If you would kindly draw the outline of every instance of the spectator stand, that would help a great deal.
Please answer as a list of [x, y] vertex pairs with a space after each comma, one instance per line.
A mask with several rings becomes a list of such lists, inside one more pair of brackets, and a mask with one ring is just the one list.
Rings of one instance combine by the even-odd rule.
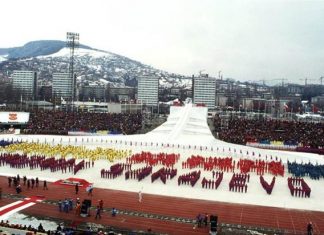
[[218, 135], [220, 139], [227, 142], [245, 145], [248, 143], [250, 146], [257, 147], [275, 148], [277, 149], [286, 150], [309, 151], [314, 152], [317, 148], [319, 154], [324, 153], [323, 148], [324, 150], [324, 122], [321, 123], [305, 122], [289, 120], [261, 119], [252, 119], [232, 117], [229, 120], [227, 128], [221, 128], [221, 119], [215, 116], [214, 123], [215, 129], [218, 130]]
[[42, 134], [63, 135], [67, 135], [69, 131], [78, 131], [94, 133], [101, 130], [107, 130], [111, 133], [116, 133], [135, 134], [142, 126], [142, 113], [105, 113], [75, 112], [68, 112], [56, 110], [38, 110], [30, 112], [30, 117], [26, 127], [22, 132], [26, 134]]

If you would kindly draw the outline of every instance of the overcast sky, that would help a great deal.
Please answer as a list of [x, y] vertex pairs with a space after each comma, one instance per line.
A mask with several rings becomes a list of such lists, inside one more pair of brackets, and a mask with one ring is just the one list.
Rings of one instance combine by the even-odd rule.
[[199, 69], [213, 76], [217, 76], [220, 70], [225, 78], [229, 77], [238, 80], [267, 80], [283, 78], [296, 82], [300, 82], [307, 77], [309, 82], [318, 83], [320, 77], [324, 75], [324, 1], [300, 0], [257, 0], [253, 1], [245, 0], [234, 1], [230, 0], [218, 1], [214, 0], [111, 0], [5, 0], [1, 2], [0, 18], [1, 22], [0, 48], [19, 46], [33, 40], [48, 39], [65, 40], [67, 31], [80, 33], [80, 43], [96, 48], [110, 51], [142, 62], [151, 66], [171, 72], [187, 75], [198, 74]]

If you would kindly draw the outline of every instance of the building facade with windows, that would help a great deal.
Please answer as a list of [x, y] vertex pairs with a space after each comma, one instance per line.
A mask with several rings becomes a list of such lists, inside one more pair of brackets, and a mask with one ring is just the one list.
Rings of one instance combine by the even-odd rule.
[[215, 107], [216, 86], [216, 79], [211, 77], [210, 76], [209, 78], [207, 74], [205, 75], [201, 75], [198, 77], [194, 77], [193, 80], [193, 103], [196, 104], [203, 104], [210, 109], [216, 108]]
[[106, 100], [106, 89], [105, 85], [93, 84], [89, 84], [91, 85], [83, 85], [81, 86], [81, 90], [79, 96], [79, 100], [82, 101], [102, 101], [102, 102]]
[[152, 106], [157, 106], [158, 104], [158, 100], [159, 82], [159, 78], [157, 77], [143, 76], [138, 78], [138, 87], [137, 98], [138, 102], [136, 103], [141, 103], [145, 105]]
[[20, 90], [23, 99], [26, 100], [36, 100], [37, 98], [37, 73], [33, 71], [23, 71], [15, 70], [12, 75], [13, 87], [15, 89]]
[[61, 98], [65, 100], [72, 100], [73, 92], [73, 83], [69, 73], [53, 73], [52, 88], [52, 96], [57, 98]]

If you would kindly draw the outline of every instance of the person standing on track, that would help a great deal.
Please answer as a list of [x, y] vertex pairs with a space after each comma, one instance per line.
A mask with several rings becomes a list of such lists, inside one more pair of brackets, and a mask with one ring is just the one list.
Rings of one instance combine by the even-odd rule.
[[44, 189], [48, 190], [47, 183], [46, 179], [45, 181], [44, 179], [43, 186], [43, 190], [46, 190]]
[[310, 221], [307, 226], [307, 235], [313, 235], [313, 226], [311, 221]]
[[79, 183], [76, 183], [75, 186], [75, 194], [78, 194], [79, 188]]
[[138, 193], [138, 199], [141, 204], [142, 201], [142, 194], [141, 189]]

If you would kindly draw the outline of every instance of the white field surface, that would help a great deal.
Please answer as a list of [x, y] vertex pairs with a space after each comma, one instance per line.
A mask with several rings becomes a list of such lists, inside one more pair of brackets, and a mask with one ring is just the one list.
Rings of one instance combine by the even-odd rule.
[[[2, 135], [0, 139], [47, 143], [69, 145], [81, 145], [93, 149], [99, 147], [121, 149], [131, 149], [133, 153], [142, 151], [174, 153], [180, 153], [180, 160], [175, 166], [178, 170], [178, 175], [164, 184], [159, 179], [152, 183], [150, 175], [140, 182], [133, 179], [125, 180], [124, 175], [114, 179], [102, 179], [99, 171], [103, 168], [107, 169], [113, 164], [127, 161], [124, 159], [111, 163], [105, 160], [97, 160], [94, 167], [82, 170], [75, 175], [68, 173], [63, 174], [59, 171], [55, 173], [35, 169], [31, 171], [27, 168], [23, 169], [13, 169], [8, 166], [0, 168], [0, 174], [13, 176], [18, 173], [22, 176], [37, 177], [51, 181], [73, 177], [83, 178], [93, 183], [95, 187], [137, 192], [141, 190], [145, 202], [145, 193], [224, 202], [249, 204], [285, 208], [320, 211], [324, 211], [323, 197], [324, 193], [323, 180], [312, 180], [308, 177], [303, 178], [312, 190], [310, 198], [292, 197], [288, 188], [287, 179], [288, 175], [286, 161], [308, 162], [324, 164], [324, 157], [320, 155], [282, 151], [266, 150], [232, 144], [214, 139], [206, 124], [207, 112], [206, 108], [188, 106], [182, 107], [172, 107], [168, 121], [151, 132], [143, 135], [89, 136], [76, 136], [26, 135]], [[212, 173], [202, 170], [201, 178], [194, 187], [183, 185], [178, 186], [177, 181], [178, 176], [199, 169], [182, 169], [180, 163], [192, 155], [200, 155], [206, 157], [221, 157], [232, 156], [236, 163], [240, 158], [261, 159], [268, 159], [277, 157], [281, 159], [285, 165], [286, 173], [284, 177], [277, 176], [272, 194], [268, 195], [262, 187], [259, 181], [259, 176], [254, 172], [250, 172], [250, 180], [247, 193], [232, 192], [228, 190], [228, 185], [233, 173], [224, 173], [224, 178], [218, 189], [205, 189], [201, 187], [201, 180], [204, 176], [208, 179], [212, 179]], [[270, 183], [273, 175], [267, 174], [263, 177]], [[132, 169], [142, 168], [145, 164], [134, 164]], [[154, 173], [163, 166], [159, 165], [152, 168]], [[201, 152], [200, 146], [209, 148]], [[194, 145], [198, 146], [196, 150], [192, 149]], [[161, 146], [162, 142], [165, 147]]]

